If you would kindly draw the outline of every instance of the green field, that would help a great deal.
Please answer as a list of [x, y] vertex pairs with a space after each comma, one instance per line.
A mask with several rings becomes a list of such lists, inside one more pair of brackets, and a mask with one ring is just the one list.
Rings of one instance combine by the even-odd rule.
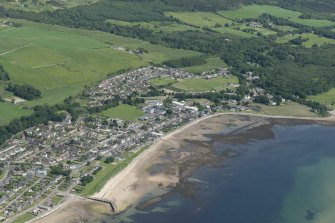
[[88, 4], [98, 1], [96, 0], [65, 0], [67, 1], [58, 0], [53, 1], [45, 0], [0, 0], [0, 6], [3, 6], [7, 8], [17, 9], [27, 11], [52, 11], [54, 10], [68, 8], [86, 4]]
[[331, 26], [335, 25], [335, 22], [334, 22], [327, 20], [308, 19], [294, 18], [289, 19], [293, 22], [294, 22], [308, 26], [314, 27], [318, 27]]
[[236, 10], [230, 11], [220, 11], [219, 14], [229, 19], [241, 19], [252, 18], [256, 18], [265, 13], [270, 14], [277, 17], [286, 18], [294, 18], [299, 17], [302, 13], [295, 11], [282, 8], [277, 6], [263, 5], [248, 5], [250, 6], [245, 6]]
[[271, 14], [273, 16], [288, 19], [293, 22], [313, 27], [317, 27], [330, 26], [335, 24], [334, 22], [328, 20], [306, 19], [302, 19], [298, 17], [302, 15], [302, 13], [301, 12], [285, 9], [277, 6], [263, 5], [248, 5], [250, 6], [245, 6], [236, 10], [230, 11], [220, 11], [219, 14], [229, 19], [236, 20], [241, 19], [252, 18], [256, 18], [260, 16], [265, 13], [267, 14]]
[[209, 28], [216, 31], [221, 33], [225, 33], [242, 37], [252, 37], [255, 35], [248, 33], [229, 27], [225, 27], [226, 23], [230, 26], [234, 22], [214, 13], [208, 12], [166, 12], [165, 15], [167, 16], [171, 16], [179, 20], [184, 23], [200, 28]]
[[168, 78], [155, 78], [153, 79], [152, 79], [149, 81], [152, 85], [160, 87], [170, 85], [177, 82], [176, 80]]
[[128, 121], [133, 121], [140, 117], [144, 115], [143, 111], [139, 109], [134, 106], [131, 106], [126, 104], [122, 104], [114, 108], [111, 108], [100, 113], [102, 115], [109, 118], [116, 118]]
[[222, 60], [218, 57], [213, 57], [206, 59], [207, 61], [207, 63], [202, 65], [194, 66], [183, 68], [185, 71], [193, 73], [198, 73], [208, 71], [219, 68], [223, 68], [227, 67], [227, 64]]
[[100, 191], [107, 182], [109, 180], [118, 173], [126, 167], [127, 167], [130, 162], [139, 155], [146, 149], [149, 147], [147, 145], [136, 152], [135, 153], [131, 153], [125, 156], [125, 159], [111, 164], [107, 164], [103, 163], [102, 165], [103, 169], [98, 172], [94, 177], [94, 180], [86, 185], [81, 192], [81, 195], [86, 196], [88, 196]]
[[185, 23], [200, 27], [213, 27], [217, 24], [224, 26], [226, 24], [232, 24], [232, 21], [216, 14], [208, 12], [166, 12], [165, 15], [167, 16], [171, 16], [178, 19], [179, 20], [185, 22]]
[[172, 85], [173, 87], [186, 91], [196, 92], [200, 92], [214, 90], [220, 90], [228, 88], [229, 84], [234, 84], [238, 83], [238, 78], [234, 76], [235, 77], [229, 78], [220, 77], [207, 80], [203, 79], [195, 78], [181, 81]]
[[309, 100], [310, 99], [312, 100], [320, 103], [334, 106], [335, 104], [335, 88], [332, 88], [332, 89], [328, 91], [321, 94], [320, 94], [313, 96], [309, 96]]
[[297, 30], [296, 28], [289, 26], [285, 26], [273, 25], [273, 28], [275, 28], [281, 31], [286, 32], [291, 32]]
[[[106, 33], [73, 29], [56, 26], [41, 24], [37, 24], [20, 20], [14, 20], [25, 24], [20, 28], [10, 28], [0, 31], [0, 57], [1, 63], [9, 73], [12, 81], [21, 84], [26, 83], [34, 86], [42, 91], [42, 98], [26, 103], [27, 105], [44, 104], [42, 103], [53, 104], [60, 102], [66, 97], [80, 93], [85, 85], [90, 85], [105, 78], [107, 74], [130, 68], [135, 68], [148, 65], [150, 63], [160, 63], [169, 59], [199, 55], [200, 54], [193, 51], [173, 49], [130, 38], [127, 38]], [[126, 51], [117, 49], [113, 46], [117, 46], [132, 50], [141, 47], [146, 49], [149, 52], [141, 55], [136, 55]]]
[[32, 219], [36, 217], [36, 216], [29, 213], [26, 213], [22, 215], [17, 218], [13, 221], [11, 222], [14, 223], [23, 223], [27, 222]]
[[15, 105], [11, 103], [4, 102], [0, 102], [0, 126], [3, 125], [7, 124], [12, 120], [18, 118], [19, 118], [22, 116], [27, 116], [33, 113], [32, 112], [32, 111], [25, 109], [21, 108], [23, 107], [19, 105]]
[[138, 67], [146, 64], [136, 56], [127, 52], [123, 52], [110, 48], [110, 45], [93, 39], [78, 35], [69, 34], [62, 32], [46, 30], [41, 28], [24, 26], [25, 27], [7, 29], [6, 32], [0, 32], [0, 53], [1, 63], [9, 73], [12, 81], [20, 84], [27, 83], [34, 86], [42, 91], [42, 98], [29, 104], [45, 103], [52, 104], [62, 101], [65, 97], [79, 93], [84, 86], [105, 78], [107, 73], [115, 72], [121, 69]]
[[[278, 34], [274, 31], [270, 30], [263, 27], [258, 27], [254, 28], [246, 25], [247, 24], [236, 24], [232, 27], [238, 28], [237, 27], [241, 30], [243, 30], [241, 31], [250, 29], [254, 31], [250, 34], [255, 34], [260, 33], [265, 36], [273, 35]], [[243, 31], [246, 32], [247, 32], [247, 31]]]
[[335, 40], [323, 37], [310, 33], [303, 33], [305, 34], [301, 34], [287, 35], [283, 37], [278, 38], [276, 41], [279, 43], [286, 43], [291, 40], [296, 38], [300, 37], [303, 39], [308, 39], [308, 40], [302, 43], [302, 45], [309, 48], [313, 46], [315, 44], [319, 46], [326, 44], [335, 44]]
[[315, 113], [311, 112], [309, 107], [293, 102], [286, 102], [279, 106], [268, 106], [260, 104], [254, 104], [261, 108], [261, 113], [267, 115], [288, 116], [307, 117], [317, 117], [319, 116]]

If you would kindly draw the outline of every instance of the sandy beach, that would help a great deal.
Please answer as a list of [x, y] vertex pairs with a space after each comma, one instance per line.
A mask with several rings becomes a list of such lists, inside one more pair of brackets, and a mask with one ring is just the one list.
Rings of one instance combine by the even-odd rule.
[[[234, 131], [252, 128], [263, 125], [268, 123], [270, 118], [321, 121], [333, 121], [333, 118], [321, 119], [315, 118], [315, 119], [299, 117], [271, 116], [260, 115], [231, 113], [222, 113], [201, 118], [187, 125], [182, 127], [160, 139], [149, 148], [137, 157], [123, 170], [114, 177], [97, 193], [91, 197], [113, 200], [119, 213], [131, 206], [134, 207], [143, 203], [143, 198], [149, 200], [163, 195], [167, 193], [180, 182], [183, 176], [187, 174], [188, 170], [191, 170], [202, 163], [210, 162], [214, 159], [211, 155], [210, 148], [207, 148], [206, 141], [211, 140], [205, 135], [217, 134], [225, 130]], [[62, 205], [62, 208], [51, 214], [35, 222], [41, 223], [44, 222], [73, 222], [74, 219], [78, 220], [79, 216], [93, 217], [89, 214], [86, 216], [82, 214], [82, 209], [89, 213], [89, 211], [83, 206], [87, 207], [87, 201], [80, 200], [79, 198], [73, 198]], [[192, 145], [192, 148], [188, 150], [179, 150], [190, 141], [199, 143]], [[162, 170], [154, 171], [159, 167], [163, 167]]]

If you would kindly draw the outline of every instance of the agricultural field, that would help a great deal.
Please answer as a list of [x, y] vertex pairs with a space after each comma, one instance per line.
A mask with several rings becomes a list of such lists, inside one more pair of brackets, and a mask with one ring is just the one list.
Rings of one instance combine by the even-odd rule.
[[214, 13], [208, 12], [166, 12], [165, 15], [167, 16], [171, 16], [188, 25], [200, 28], [209, 28], [217, 32], [229, 34], [242, 37], [251, 37], [255, 36], [255, 35], [248, 33], [229, 27], [227, 27], [233, 25], [233, 21], [232, 21]]
[[284, 32], [292, 32], [298, 29], [295, 28], [290, 26], [285, 26], [273, 25], [272, 27]]
[[223, 26], [226, 24], [232, 25], [230, 24], [234, 23], [230, 20], [223, 17], [210, 12], [168, 12], [164, 14], [167, 16], [171, 16], [185, 23], [200, 27], [213, 27], [218, 24], [219, 25]]
[[22, 116], [27, 116], [33, 113], [31, 112], [33, 111], [22, 108], [22, 106], [13, 104], [11, 103], [4, 102], [0, 102], [0, 127], [1, 125], [5, 125], [7, 124], [14, 119], [19, 118]]
[[263, 5], [248, 5], [250, 6], [245, 6], [236, 10], [230, 11], [221, 11], [218, 13], [226, 18], [233, 20], [236, 20], [250, 18], [256, 18], [265, 13], [267, 14], [271, 14], [273, 16], [288, 19], [293, 22], [313, 27], [317, 27], [330, 26], [335, 24], [334, 22], [328, 20], [306, 19], [302, 19], [298, 17], [302, 15], [302, 13], [301, 12], [285, 9], [277, 6]]
[[327, 20], [308, 19], [295, 18], [291, 18], [290, 21], [304, 25], [312, 27], [320, 27], [331, 26], [335, 25], [335, 22], [334, 22]]
[[246, 32], [251, 33], [249, 32], [251, 31], [244, 31], [247, 30], [253, 30], [253, 33], [252, 31], [251, 34], [255, 34], [260, 33], [265, 36], [273, 35], [278, 34], [274, 31], [270, 30], [263, 27], [251, 27], [245, 24], [236, 24], [235, 22], [234, 26], [231, 27], [235, 28], [239, 28], [238, 29], [243, 31]]
[[307, 40], [303, 42], [302, 45], [309, 48], [313, 46], [313, 45], [317, 45], [319, 46], [327, 44], [335, 44], [335, 40], [323, 37], [310, 33], [303, 33], [305, 34], [300, 34], [288, 35], [277, 39], [277, 42], [280, 43], [286, 43], [291, 40], [297, 38], [302, 37], [300, 38], [305, 39]]
[[295, 102], [286, 102], [279, 106], [269, 106], [261, 104], [253, 104], [260, 107], [261, 108], [261, 112], [260, 113], [267, 115], [276, 115], [281, 116], [279, 115], [288, 116], [307, 117], [317, 117], [319, 116], [315, 113], [310, 111], [310, 108], [304, 105], [299, 104]]
[[91, 4], [97, 1], [98, 0], [65, 0], [67, 1], [59, 0], [55, 0], [51, 1], [47, 0], [17, 0], [13, 1], [5, 0], [0, 0], [0, 6], [3, 6], [7, 8], [18, 9], [26, 11], [32, 11], [36, 12], [45, 11], [51, 11], [59, 9], [63, 9], [78, 6], [80, 5]]
[[250, 6], [245, 6], [236, 10], [230, 11], [220, 11], [219, 14], [229, 19], [237, 20], [240, 19], [252, 18], [256, 18], [265, 13], [270, 14], [274, 16], [288, 19], [291, 18], [296, 18], [303, 14], [302, 13], [295, 11], [282, 8], [277, 6], [263, 5], [248, 5]]
[[230, 84], [237, 84], [238, 82], [238, 78], [234, 76], [230, 78], [220, 77], [207, 80], [203, 79], [196, 78], [184, 80], [176, 83], [172, 85], [172, 86], [181, 90], [193, 92], [200, 92], [214, 90], [220, 90], [228, 88]]
[[122, 104], [114, 108], [111, 108], [100, 113], [103, 116], [110, 118], [116, 118], [121, 119], [127, 121], [134, 121], [138, 118], [144, 115], [143, 111], [134, 106], [131, 106], [126, 104]]
[[[63, 27], [23, 22], [24, 26], [19, 28], [11, 27], [4, 30], [0, 31], [0, 55], [1, 63], [9, 73], [12, 81], [19, 84], [27, 83], [34, 86], [42, 91], [42, 98], [34, 101], [24, 102], [28, 105], [45, 104], [54, 104], [62, 101], [66, 97], [80, 93], [85, 85], [93, 84], [105, 78], [107, 74], [130, 68], [136, 68], [147, 65], [151, 63], [160, 63], [168, 59], [198, 55], [200, 54], [193, 51], [173, 49], [130, 38], [122, 37], [105, 33], [72, 29]], [[125, 49], [133, 50], [141, 47], [145, 49], [149, 52], [139, 55], [137, 55]], [[22, 22], [20, 19], [15, 22]], [[114, 46], [122, 47], [121, 49]]]
[[332, 88], [332, 89], [324, 93], [312, 96], [308, 96], [310, 97], [308, 98], [312, 100], [320, 103], [334, 106], [335, 104], [335, 88]]
[[218, 57], [211, 57], [205, 60], [207, 60], [207, 63], [202, 65], [194, 66], [184, 68], [182, 69], [188, 72], [195, 73], [199, 73], [216, 69], [220, 68], [224, 68], [227, 67], [227, 64], [222, 60]]

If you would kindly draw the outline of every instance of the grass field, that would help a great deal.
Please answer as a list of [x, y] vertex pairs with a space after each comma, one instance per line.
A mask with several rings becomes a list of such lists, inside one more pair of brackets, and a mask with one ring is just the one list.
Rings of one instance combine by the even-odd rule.
[[285, 26], [273, 25], [273, 28], [276, 28], [281, 31], [286, 32], [298, 30], [296, 28], [289, 26]]
[[171, 16], [179, 20], [184, 23], [200, 28], [204, 28], [206, 27], [221, 33], [225, 33], [242, 37], [252, 37], [255, 35], [248, 33], [228, 27], [225, 27], [225, 24], [232, 25], [233, 21], [232, 21], [214, 13], [208, 12], [166, 12], [165, 15], [167, 16]]
[[236, 10], [230, 11], [220, 11], [219, 14], [229, 19], [239, 19], [252, 18], [256, 18], [263, 14], [264, 13], [270, 14], [277, 17], [286, 18], [294, 18], [299, 17], [302, 13], [296, 11], [285, 9], [282, 8], [277, 6], [263, 5], [248, 5], [250, 6], [245, 6]]
[[335, 24], [334, 22], [327, 20], [306, 19], [302, 19], [298, 17], [303, 14], [301, 12], [285, 9], [277, 6], [263, 5], [248, 5], [250, 6], [245, 6], [236, 10], [230, 11], [220, 11], [219, 14], [229, 19], [237, 20], [240, 19], [252, 18], [256, 18], [265, 13], [267, 14], [271, 14], [273, 16], [288, 19], [293, 22], [313, 27], [317, 27], [330, 26]]
[[274, 31], [270, 30], [263, 27], [259, 27], [255, 28], [248, 26], [245, 24], [238, 24], [234, 23], [236, 24], [232, 27], [237, 27], [241, 30], [243, 31], [244, 30], [251, 30], [249, 29], [253, 30], [252, 34], [262, 33], [262, 35], [266, 36], [278, 34]]
[[0, 126], [3, 125], [7, 124], [12, 120], [18, 118], [19, 118], [22, 116], [27, 116], [33, 113], [32, 112], [32, 111], [25, 109], [22, 108], [22, 106], [4, 102], [0, 102]]
[[217, 24], [224, 26], [226, 24], [232, 24], [232, 21], [223, 17], [210, 12], [166, 12], [165, 15], [167, 16], [171, 16], [178, 19], [179, 20], [192, 25], [202, 27], [213, 27]]
[[289, 19], [293, 22], [294, 22], [308, 26], [315, 27], [319, 27], [330, 26], [335, 25], [335, 22], [334, 22], [327, 20], [323, 20], [309, 19], [293, 18]]
[[37, 12], [42, 11], [52, 11], [54, 10], [68, 8], [91, 3], [98, 1], [96, 0], [68, 0], [64, 1], [60, 0], [53, 1], [43, 0], [20, 0], [14, 1], [4, 0], [0, 0], [0, 6], [3, 6], [7, 8], [18, 9], [26, 11], [33, 11]]
[[37, 104], [44, 103], [53, 104], [61, 101], [69, 95], [73, 95], [80, 92], [84, 86], [105, 78], [107, 73], [115, 72], [121, 69], [138, 67], [146, 64], [135, 55], [113, 49], [107, 44], [91, 38], [62, 32], [46, 30], [41, 28], [24, 26], [20, 28], [12, 28], [0, 33], [0, 55], [1, 63], [9, 73], [12, 81], [20, 84], [27, 83], [34, 86], [42, 91], [42, 99], [40, 99], [26, 104]]
[[114, 108], [111, 108], [100, 113], [102, 115], [106, 117], [112, 118], [116, 118], [128, 121], [133, 121], [137, 119], [139, 117], [143, 116], [144, 114], [142, 110], [140, 110], [134, 106], [131, 106], [126, 104], [122, 104]]
[[[26, 83], [34, 86], [42, 91], [42, 98], [31, 102], [25, 102], [29, 105], [44, 104], [42, 103], [53, 104], [60, 102], [66, 97], [80, 93], [85, 85], [93, 84], [100, 80], [104, 79], [108, 73], [112, 73], [123, 69], [134, 68], [147, 65], [151, 63], [160, 63], [166, 60], [175, 58], [199, 55], [199, 53], [193, 51], [173, 49], [130, 38], [122, 37], [105, 33], [83, 30], [72, 29], [64, 27], [33, 23], [20, 20], [14, 20], [25, 24], [20, 28], [10, 28], [0, 31], [0, 57], [1, 63], [10, 74], [12, 81], [19, 84]], [[141, 55], [137, 55], [124, 51], [112, 48], [112, 44], [129, 49], [135, 49], [141, 47], [145, 48], [149, 52]]]
[[326, 44], [335, 44], [335, 40], [323, 37], [321, 37], [317, 35], [309, 33], [303, 33], [305, 34], [301, 34], [287, 35], [283, 37], [278, 38], [276, 41], [279, 43], [286, 43], [291, 40], [296, 38], [300, 37], [303, 39], [308, 39], [307, 41], [303, 42], [303, 44], [302, 45], [309, 48], [313, 46], [315, 44], [319, 46]]
[[150, 146], [146, 146], [134, 153], [131, 153], [126, 155], [124, 160], [118, 161], [114, 163], [110, 164], [102, 164], [103, 168], [103, 169], [98, 172], [95, 176], [93, 181], [86, 185], [81, 192], [81, 195], [86, 196], [88, 196], [100, 191], [107, 182], [109, 180], [114, 176], [121, 171], [126, 167], [127, 167], [130, 162], [139, 155], [146, 149]]
[[309, 96], [309, 100], [310, 99], [312, 100], [320, 103], [334, 106], [335, 104], [335, 88], [334, 88], [329, 91], [324, 93], [313, 96]]
[[183, 68], [184, 70], [192, 73], [192, 72], [196, 73], [205, 72], [203, 71], [208, 71], [219, 68], [223, 68], [227, 67], [227, 65], [224, 61], [219, 58], [221, 57], [211, 57], [205, 60], [207, 60], [207, 63], [202, 65], [194, 66]]
[[149, 83], [155, 86], [161, 87], [162, 86], [170, 85], [171, 84], [176, 83], [176, 80], [168, 78], [154, 78], [156, 79], [152, 79], [148, 82], [151, 82]]
[[50, 25], [38, 23], [34, 23], [23, 20], [14, 20], [28, 26], [32, 26], [52, 31], [56, 31], [68, 34], [78, 35], [93, 39], [115, 47], [116, 46], [131, 50], [134, 50], [140, 47], [146, 49], [148, 53], [137, 55], [143, 62], [148, 63], [161, 63], [164, 61], [171, 59], [175, 59], [183, 57], [190, 57], [200, 55], [200, 53], [193, 51], [180, 49], [176, 49], [170, 48], [155, 44], [152, 44], [148, 42], [133, 38], [115, 35], [104, 32], [87, 30], [83, 29], [73, 29], [61, 26], [54, 25]]
[[260, 104], [254, 104], [261, 107], [261, 113], [267, 115], [279, 115], [288, 116], [307, 117], [317, 117], [319, 116], [315, 113], [311, 112], [309, 107], [293, 102], [287, 102], [279, 106], [268, 106]]
[[197, 92], [207, 91], [214, 90], [220, 90], [228, 88], [229, 84], [231, 84], [238, 83], [238, 79], [234, 76], [235, 77], [229, 78], [220, 77], [207, 80], [203, 79], [195, 78], [186, 80], [173, 84], [173, 87], [186, 91]]
[[23, 223], [27, 222], [32, 219], [36, 217], [36, 216], [33, 215], [29, 213], [26, 213], [17, 218], [13, 221], [11, 222], [14, 223]]

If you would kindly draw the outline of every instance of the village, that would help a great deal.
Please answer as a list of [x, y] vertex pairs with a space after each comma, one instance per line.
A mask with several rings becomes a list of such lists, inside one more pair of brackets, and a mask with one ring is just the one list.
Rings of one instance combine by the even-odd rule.
[[[163, 97], [145, 97], [138, 106], [144, 114], [135, 121], [127, 121], [116, 118], [107, 118], [102, 116], [86, 114], [79, 117], [75, 122], [69, 114], [63, 122], [50, 122], [46, 125], [37, 126], [26, 130], [4, 144], [0, 152], [0, 161], [3, 171], [0, 181], [0, 213], [1, 219], [8, 219], [25, 211], [37, 216], [53, 208], [58, 203], [53, 201], [55, 196], [61, 197], [71, 193], [80, 193], [84, 179], [91, 175], [94, 181], [94, 175], [102, 168], [99, 162], [92, 163], [103, 158], [113, 157], [113, 160], [122, 160], [124, 152], [136, 151], [152, 143], [169, 132], [183, 125], [222, 109], [222, 105], [215, 106], [207, 100], [201, 104], [188, 101], [179, 101], [171, 96], [171, 92], [167, 89]], [[202, 78], [207, 80], [212, 78], [223, 77], [229, 78], [231, 75], [228, 69], [221, 69], [200, 74], [194, 74], [169, 68], [146, 67], [107, 79], [85, 93], [88, 99], [88, 107], [98, 107], [113, 99], [125, 100], [135, 96], [146, 96], [152, 89], [150, 80], [154, 78], [164, 78], [181, 79]], [[246, 111], [250, 109], [246, 106], [239, 104], [234, 100], [230, 99], [224, 102], [229, 105], [230, 111]], [[250, 100], [249, 96], [243, 100]]]

